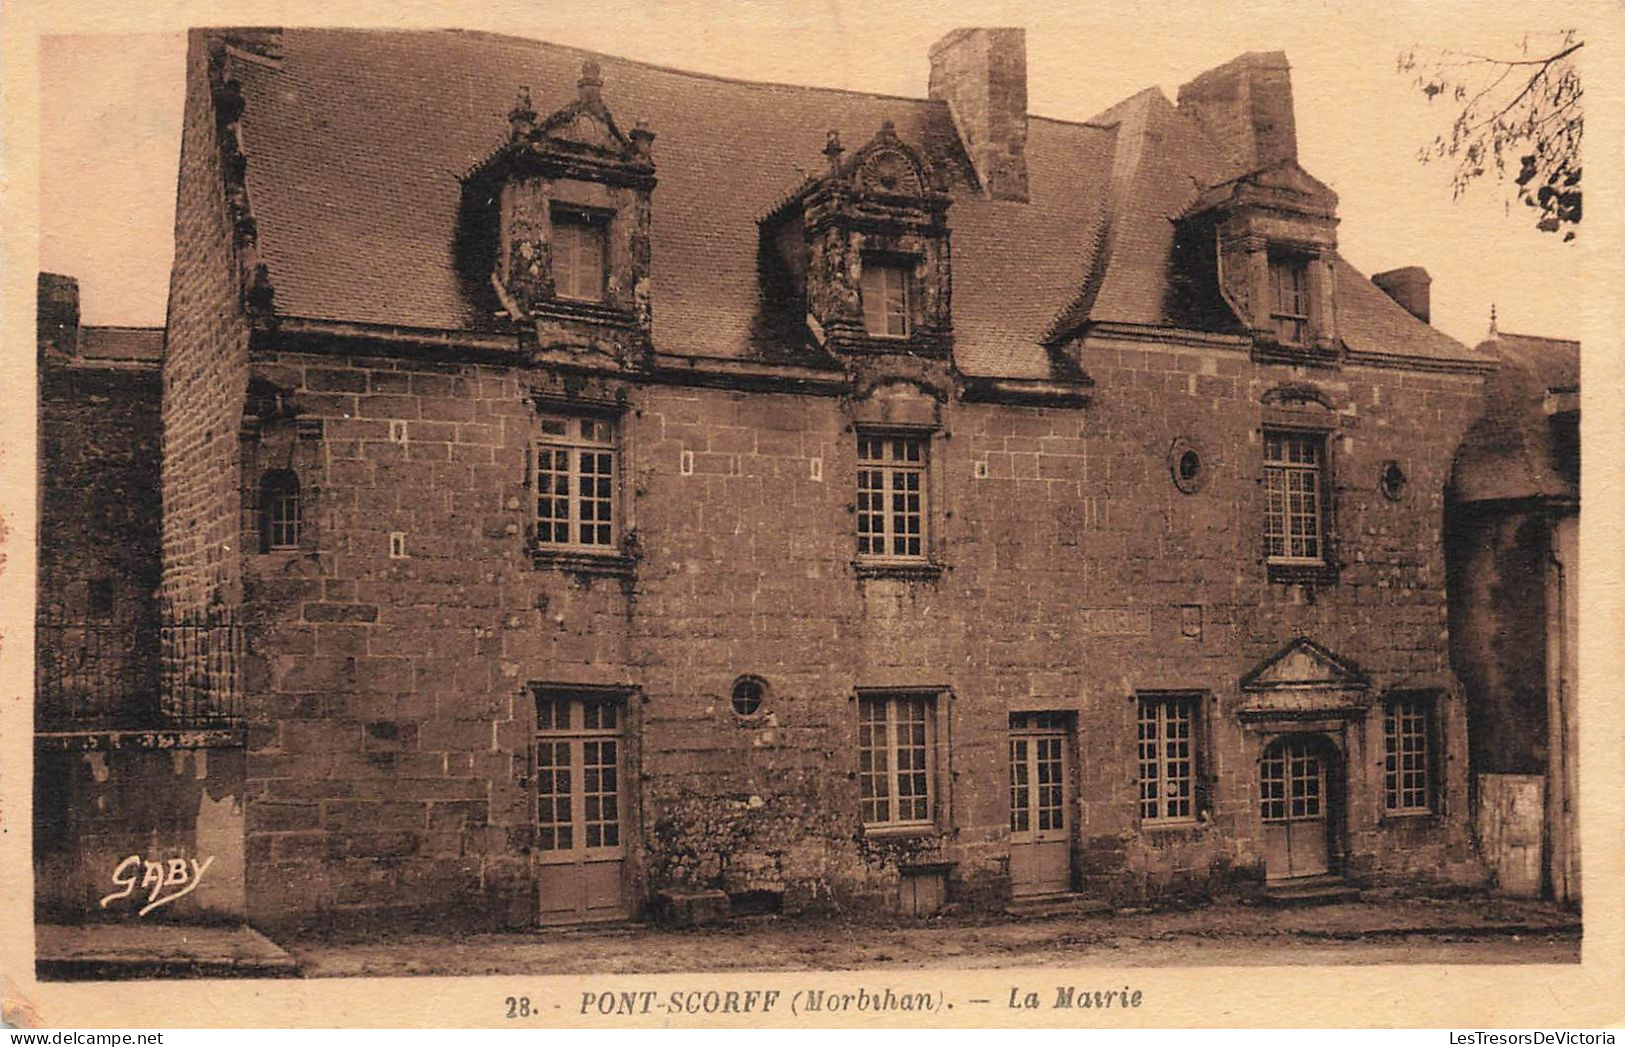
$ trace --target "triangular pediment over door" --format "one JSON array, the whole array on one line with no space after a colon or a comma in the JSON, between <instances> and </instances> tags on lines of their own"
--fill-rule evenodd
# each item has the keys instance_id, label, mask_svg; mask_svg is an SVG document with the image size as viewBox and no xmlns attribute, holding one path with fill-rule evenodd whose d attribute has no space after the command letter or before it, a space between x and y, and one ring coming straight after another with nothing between
<instances>
[{"instance_id":1,"label":"triangular pediment over door","mask_svg":"<svg viewBox=\"0 0 1625 1047\"><path fill-rule=\"evenodd\" d=\"M1240 686L1244 699L1237 713L1244 719L1286 718L1325 716L1345 718L1351 715L1363 715L1369 682L1356 665L1307 637L1298 637L1256 665L1241 678Z\"/></svg>"}]
</instances>

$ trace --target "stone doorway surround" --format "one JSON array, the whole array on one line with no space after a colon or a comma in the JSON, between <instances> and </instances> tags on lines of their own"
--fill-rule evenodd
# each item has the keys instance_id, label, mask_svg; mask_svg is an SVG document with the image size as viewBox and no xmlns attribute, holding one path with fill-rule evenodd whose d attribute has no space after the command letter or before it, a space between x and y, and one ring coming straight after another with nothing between
<instances>
[{"instance_id":1,"label":"stone doorway surround","mask_svg":"<svg viewBox=\"0 0 1625 1047\"><path fill-rule=\"evenodd\" d=\"M1362 820L1368 806L1376 801L1362 793L1364 776L1358 772L1368 760L1363 726L1372 701L1370 682L1355 666L1307 637L1298 637L1251 669L1240 681L1241 700L1233 713L1243 730L1243 748L1253 783L1257 829L1261 842L1265 833L1258 793L1263 760L1270 747L1290 737L1314 737L1322 743L1322 759L1335 764L1327 769L1328 788L1326 830L1329 872L1339 873L1349 848L1350 828Z\"/></svg>"}]
</instances>

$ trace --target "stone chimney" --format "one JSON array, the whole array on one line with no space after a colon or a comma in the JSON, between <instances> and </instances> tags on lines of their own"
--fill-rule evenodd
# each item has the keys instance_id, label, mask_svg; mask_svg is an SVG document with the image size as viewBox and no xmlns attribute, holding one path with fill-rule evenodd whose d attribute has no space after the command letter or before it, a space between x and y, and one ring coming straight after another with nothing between
<instances>
[{"instance_id":1,"label":"stone chimney","mask_svg":"<svg viewBox=\"0 0 1625 1047\"><path fill-rule=\"evenodd\" d=\"M1193 118L1232 159L1236 175L1246 174L1297 158L1295 124L1289 66L1284 52L1248 52L1224 65L1204 73L1178 90L1178 109Z\"/></svg>"},{"instance_id":2,"label":"stone chimney","mask_svg":"<svg viewBox=\"0 0 1625 1047\"><path fill-rule=\"evenodd\" d=\"M80 322L80 300L78 283L74 277L42 272L38 277L37 330L37 347L42 354L48 346L66 354L76 354L78 350Z\"/></svg>"},{"instance_id":3,"label":"stone chimney","mask_svg":"<svg viewBox=\"0 0 1625 1047\"><path fill-rule=\"evenodd\" d=\"M1025 157L1027 130L1027 101L1025 31L1020 28L961 28L950 32L930 48L929 98L947 102L957 133L986 194L996 200L1028 200L1028 178Z\"/></svg>"},{"instance_id":4,"label":"stone chimney","mask_svg":"<svg viewBox=\"0 0 1625 1047\"><path fill-rule=\"evenodd\" d=\"M1425 323L1430 323L1430 274L1421 266L1410 266L1375 274L1371 278L1372 282L1413 315Z\"/></svg>"}]
</instances>

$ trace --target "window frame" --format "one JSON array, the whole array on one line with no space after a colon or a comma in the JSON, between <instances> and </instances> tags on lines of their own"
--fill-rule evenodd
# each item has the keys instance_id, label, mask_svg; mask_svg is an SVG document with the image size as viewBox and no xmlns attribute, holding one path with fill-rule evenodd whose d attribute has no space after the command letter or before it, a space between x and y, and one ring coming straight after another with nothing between
<instances>
[{"instance_id":1,"label":"window frame","mask_svg":"<svg viewBox=\"0 0 1625 1047\"><path fill-rule=\"evenodd\" d=\"M262 554L295 552L302 548L305 534L304 485L295 469L271 468L262 471L257 488L257 520L259 527L259 549ZM290 504L293 508L291 518L283 515Z\"/></svg>"},{"instance_id":2,"label":"window frame","mask_svg":"<svg viewBox=\"0 0 1625 1047\"><path fill-rule=\"evenodd\" d=\"M591 852L595 861L627 857L629 830L638 816L633 768L638 766L635 689L614 686L531 683L527 689L532 710L529 793L533 802L531 826L537 834L534 843L538 861L543 864L571 864ZM612 766L616 782L613 793L587 788L586 772ZM587 745L613 743L616 757L613 764L586 762ZM586 714L589 707L613 710L613 724L588 724ZM561 766L554 758L543 758L543 746L553 746L555 757L559 745L567 746L569 763ZM613 794L616 813L613 820L602 817L604 796ZM543 721L542 708L555 709L564 706L567 719L561 724L555 715ZM565 825L571 837L569 846L559 846L558 829ZM557 788L560 766L568 776L567 791L561 794ZM593 824L600 826L600 841L596 846L588 842ZM615 842L604 844L604 827L614 824ZM565 821L559 821L559 796L566 797ZM597 818L589 808L589 801L596 796L600 802ZM579 824L585 835L579 843L574 839L574 828ZM554 775L551 789L543 781L544 774ZM542 834L550 828L555 834L550 840ZM579 822L575 818L578 802L582 816Z\"/></svg>"},{"instance_id":3,"label":"window frame","mask_svg":"<svg viewBox=\"0 0 1625 1047\"><path fill-rule=\"evenodd\" d=\"M944 742L944 730L939 720L941 690L904 688L898 689L863 689L856 693L857 730L856 771L859 822L865 835L922 835L936 832L942 823L945 801L940 773L947 757L939 751ZM899 725L906 726L897 712L902 703L918 703L922 711L924 742L908 746L919 751L924 767L904 769L898 765ZM925 818L902 818L898 816L904 775L923 775ZM864 769L864 753L883 750L887 760L884 770ZM865 784L876 775L882 775L887 787L885 795L864 796ZM884 732L884 749L878 750L868 743L869 727L878 723ZM887 817L871 819L871 804L887 803ZM876 707L883 709L883 718L877 722L866 717Z\"/></svg>"},{"instance_id":4,"label":"window frame","mask_svg":"<svg viewBox=\"0 0 1625 1047\"><path fill-rule=\"evenodd\" d=\"M1384 819L1428 818L1438 814L1440 806L1440 771L1442 763L1440 748L1439 697L1436 693L1421 691L1405 691L1384 695L1383 702L1383 780L1382 814ZM1407 786L1406 773L1417 773L1418 768L1405 766L1405 753L1399 743L1405 735L1401 726L1407 721L1421 726L1421 746L1410 753L1420 759L1421 786ZM1406 795L1419 792L1424 796L1422 805L1405 804ZM1411 707L1411 711L1399 712L1401 706Z\"/></svg>"},{"instance_id":5,"label":"window frame","mask_svg":"<svg viewBox=\"0 0 1625 1047\"><path fill-rule=\"evenodd\" d=\"M551 273L555 297L570 302L596 304L606 304L608 300L608 278L610 270L610 234L613 214L588 208L554 204L550 213L552 230ZM589 230L593 233L599 256L593 295L579 294L581 271L579 260L581 236ZM567 283L562 246L567 242L571 245L567 273L571 279Z\"/></svg>"},{"instance_id":6,"label":"window frame","mask_svg":"<svg viewBox=\"0 0 1625 1047\"><path fill-rule=\"evenodd\" d=\"M1298 348L1310 347L1314 339L1310 278L1310 258L1306 255L1288 250L1271 250L1267 258L1268 280L1268 300L1273 336L1280 345ZM1287 288L1282 277L1287 274L1293 276L1291 289L1297 300L1293 303L1300 311L1290 311L1284 299ZM1297 332L1295 337L1284 334L1283 327L1291 324Z\"/></svg>"},{"instance_id":7,"label":"window frame","mask_svg":"<svg viewBox=\"0 0 1625 1047\"><path fill-rule=\"evenodd\" d=\"M538 555L574 555L607 559L621 556L627 528L622 493L625 460L621 436L621 418L611 413L541 404L536 408L535 432L528 449L529 532L532 549ZM543 475L561 476L556 468L543 469L541 459L543 452L564 452L569 489L565 495L567 515L563 518L567 537L563 542L544 535L544 528L550 530L560 521L556 516L542 517L541 504L543 497L558 500L557 492L544 493L541 488ZM608 503L608 520L584 520L580 480L587 475L581 458L584 454L608 455L609 490L607 497L594 497L594 503ZM582 526L608 526L608 540L601 542L581 541ZM589 436L582 430L585 425L604 426L608 436ZM547 433L547 424L553 421L563 422L566 433Z\"/></svg>"},{"instance_id":8,"label":"window frame","mask_svg":"<svg viewBox=\"0 0 1625 1047\"><path fill-rule=\"evenodd\" d=\"M899 341L912 338L918 329L918 269L920 261L917 257L866 251L862 256L862 268L859 281L860 307L864 331L867 337ZM895 274L899 285L896 289L901 300L901 311L893 312L893 288L888 284L887 274ZM901 331L891 330L893 318L900 321ZM875 303L870 291L880 290L880 301ZM875 284L871 283L870 272L878 274ZM871 305L878 306L871 312Z\"/></svg>"},{"instance_id":9,"label":"window frame","mask_svg":"<svg viewBox=\"0 0 1625 1047\"><path fill-rule=\"evenodd\" d=\"M856 439L856 471L854 493L856 561L860 566L913 568L930 566L934 563L933 548L934 535L932 477L933 430L861 426L860 425L853 428ZM905 529L899 531L898 520L914 517L918 520L918 552L895 552L899 536L906 543L912 535ZM877 515L875 510L865 508L865 497L880 497L880 531L864 531L867 518ZM893 498L899 494L916 494L919 504L914 511L897 511ZM896 447L911 445L919 447L918 465L897 456ZM918 477L914 491L894 489L896 477L910 475ZM865 443L869 441L880 441L882 457L866 457ZM879 472L879 487L865 487L866 473ZM864 541L873 541L878 532L881 551L864 550Z\"/></svg>"},{"instance_id":10,"label":"window frame","mask_svg":"<svg viewBox=\"0 0 1625 1047\"><path fill-rule=\"evenodd\" d=\"M1265 425L1261 430L1261 482L1264 494L1263 517L1263 542L1266 562L1272 566L1295 568L1323 569L1330 566L1331 510L1330 502L1331 440L1328 431L1284 425ZM1291 509L1289 476L1294 473L1313 473L1313 488L1316 555L1292 556L1292 525L1294 517ZM1271 440L1303 441L1315 451L1316 461L1312 466L1282 458L1271 458ZM1281 510L1278 517L1271 505L1272 476L1278 473L1283 477ZM1271 544L1278 538L1285 552L1275 553ZM1280 523L1280 534L1271 534L1271 523Z\"/></svg>"},{"instance_id":11,"label":"window frame","mask_svg":"<svg viewBox=\"0 0 1625 1047\"><path fill-rule=\"evenodd\" d=\"M1158 691L1135 693L1137 811L1139 825L1148 829L1190 827L1202 824L1207 807L1206 758L1204 748L1203 693L1183 691ZM1169 709L1183 706L1187 728L1184 738L1185 750L1182 758L1189 768L1176 779L1168 775L1170 759L1166 743ZM1164 786L1175 780L1187 782L1188 789L1177 798L1185 801L1188 810L1175 815L1168 814L1170 798ZM1155 767L1156 796L1148 796L1147 766ZM1154 758L1147 760L1146 744L1148 740L1156 743ZM1146 725L1149 721L1157 726L1154 738L1147 739ZM1155 814L1147 814L1147 804L1155 805ZM1148 719L1147 709L1154 709L1156 714Z\"/></svg>"}]
</instances>

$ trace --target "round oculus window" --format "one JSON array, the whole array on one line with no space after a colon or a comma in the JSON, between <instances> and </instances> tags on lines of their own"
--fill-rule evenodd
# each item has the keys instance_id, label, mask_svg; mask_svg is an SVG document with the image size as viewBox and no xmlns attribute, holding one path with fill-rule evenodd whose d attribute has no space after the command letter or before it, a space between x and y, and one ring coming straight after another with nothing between
<instances>
[{"instance_id":1,"label":"round oculus window","mask_svg":"<svg viewBox=\"0 0 1625 1047\"><path fill-rule=\"evenodd\" d=\"M1398 462L1390 460L1384 464L1379 475L1379 485L1383 494L1390 500L1397 501L1403 497L1409 479Z\"/></svg>"},{"instance_id":2,"label":"round oculus window","mask_svg":"<svg viewBox=\"0 0 1625 1047\"><path fill-rule=\"evenodd\" d=\"M1187 438L1180 438L1174 442L1169 454L1169 467L1173 481L1178 489L1186 494L1198 492L1206 482L1207 468L1202 449L1193 441Z\"/></svg>"},{"instance_id":3,"label":"round oculus window","mask_svg":"<svg viewBox=\"0 0 1625 1047\"><path fill-rule=\"evenodd\" d=\"M731 702L733 710L738 716L751 716L759 711L763 703L766 692L766 682L756 676L743 676L734 682L731 694Z\"/></svg>"}]
</instances>

